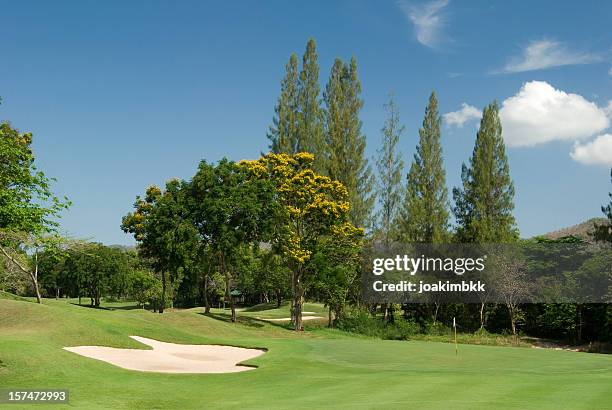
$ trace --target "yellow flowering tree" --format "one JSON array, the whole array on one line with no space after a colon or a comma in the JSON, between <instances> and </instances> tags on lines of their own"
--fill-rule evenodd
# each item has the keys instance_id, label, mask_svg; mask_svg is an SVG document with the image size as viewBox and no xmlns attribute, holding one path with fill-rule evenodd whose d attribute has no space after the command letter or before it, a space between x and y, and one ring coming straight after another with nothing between
<instances>
[{"instance_id":1,"label":"yellow flowering tree","mask_svg":"<svg viewBox=\"0 0 612 410\"><path fill-rule=\"evenodd\" d=\"M311 263L314 254L323 239L331 236L358 239L363 235L363 231L348 222L350 207L347 189L339 182L318 174L312 170L314 155L307 153L298 153L293 155L269 153L256 160L243 160L239 164L248 170L252 178L271 180L276 188L277 199L282 208L274 237L274 245L285 258L292 272L292 291L293 295L292 318L295 330L302 330L302 310L305 292L315 279L315 264Z\"/></svg>"}]
</instances>

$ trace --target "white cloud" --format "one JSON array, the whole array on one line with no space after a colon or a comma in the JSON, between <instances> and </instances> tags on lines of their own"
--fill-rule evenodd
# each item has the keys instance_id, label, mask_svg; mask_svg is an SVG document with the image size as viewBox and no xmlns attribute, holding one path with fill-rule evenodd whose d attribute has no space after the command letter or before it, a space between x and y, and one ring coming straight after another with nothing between
<instances>
[{"instance_id":1,"label":"white cloud","mask_svg":"<svg viewBox=\"0 0 612 410\"><path fill-rule=\"evenodd\" d=\"M511 60L503 69L497 72L508 73L513 73L545 69L549 68L569 65L588 64L596 62L601 60L601 56L597 54L573 51L566 48L565 45L557 41L544 39L544 40L531 41L523 51L522 55Z\"/></svg>"},{"instance_id":2,"label":"white cloud","mask_svg":"<svg viewBox=\"0 0 612 410\"><path fill-rule=\"evenodd\" d=\"M604 112L607 114L610 119L612 119L612 100L609 101L607 106L603 108Z\"/></svg>"},{"instance_id":3,"label":"white cloud","mask_svg":"<svg viewBox=\"0 0 612 410\"><path fill-rule=\"evenodd\" d=\"M589 165L599 165L612 166L612 134L604 134L599 136L592 141L585 144L576 143L570 155L572 159L581 163Z\"/></svg>"},{"instance_id":4,"label":"white cloud","mask_svg":"<svg viewBox=\"0 0 612 410\"><path fill-rule=\"evenodd\" d=\"M612 67L611 67L608 72L609 75L612 76Z\"/></svg>"},{"instance_id":5,"label":"white cloud","mask_svg":"<svg viewBox=\"0 0 612 410\"><path fill-rule=\"evenodd\" d=\"M461 127L468 121L480 119L482 116L482 112L477 108L466 103L462 103L460 110L443 114L443 118L446 124L450 126L454 126Z\"/></svg>"},{"instance_id":6,"label":"white cloud","mask_svg":"<svg viewBox=\"0 0 612 410\"><path fill-rule=\"evenodd\" d=\"M577 94L568 93L556 89L546 82L538 81L532 81L524 84L517 94L503 101L500 113L505 141L508 146L531 146L557 140L575 141L588 138L604 130L610 126L610 120L606 114L606 109L599 107L594 103Z\"/></svg>"},{"instance_id":7,"label":"white cloud","mask_svg":"<svg viewBox=\"0 0 612 410\"><path fill-rule=\"evenodd\" d=\"M449 4L449 0L435 0L419 5L412 5L404 0L400 0L398 4L401 9L409 20L414 24L415 34L418 41L422 44L428 47L436 47L442 39L442 34L445 23L445 19L442 13L443 9Z\"/></svg>"}]
</instances>

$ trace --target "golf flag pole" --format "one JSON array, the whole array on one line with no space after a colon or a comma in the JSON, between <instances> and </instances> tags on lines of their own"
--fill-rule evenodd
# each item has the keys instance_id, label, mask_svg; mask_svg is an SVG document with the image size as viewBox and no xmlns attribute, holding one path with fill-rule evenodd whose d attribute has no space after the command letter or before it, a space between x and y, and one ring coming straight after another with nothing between
<instances>
[{"instance_id":1,"label":"golf flag pole","mask_svg":"<svg viewBox=\"0 0 612 410\"><path fill-rule=\"evenodd\" d=\"M453 319L453 323L454 333L456 356L458 355L457 337L456 322L456 320L454 316Z\"/></svg>"}]
</instances>

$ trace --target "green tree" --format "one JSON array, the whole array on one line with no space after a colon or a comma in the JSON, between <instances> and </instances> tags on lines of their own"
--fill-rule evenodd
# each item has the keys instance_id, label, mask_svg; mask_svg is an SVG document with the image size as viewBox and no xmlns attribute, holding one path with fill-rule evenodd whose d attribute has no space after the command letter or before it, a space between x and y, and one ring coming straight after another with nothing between
<instances>
[{"instance_id":1,"label":"green tree","mask_svg":"<svg viewBox=\"0 0 612 410\"><path fill-rule=\"evenodd\" d=\"M274 199L275 191L270 181L249 179L244 168L224 158L215 166L202 161L196 174L190 184L189 206L191 221L199 233L200 238L217 259L220 273L224 275L226 286L226 297L230 303L232 322L236 321L235 301L232 292L239 272L237 270L239 250L242 246L266 240L273 228L272 224L277 207Z\"/></svg>"},{"instance_id":2,"label":"green tree","mask_svg":"<svg viewBox=\"0 0 612 410\"><path fill-rule=\"evenodd\" d=\"M35 158L31 147L32 133L21 133L7 122L1 122L0 127L0 252L10 263L29 278L38 302L42 303L38 279L38 265L36 259L29 258L32 254L25 253L25 248L39 249L56 241L46 237L55 232L58 225L56 221L61 211L68 208L70 203L66 198L60 199L51 192L51 180L34 165Z\"/></svg>"},{"instance_id":3,"label":"green tree","mask_svg":"<svg viewBox=\"0 0 612 410\"><path fill-rule=\"evenodd\" d=\"M299 76L298 89L298 126L299 144L297 152L309 152L313 154L315 158L313 168L316 172L320 172L323 168L324 157L325 149L323 135L323 112L321 107L319 79L319 69L317 60L316 45L315 40L310 38L307 43L306 49L302 61L302 69Z\"/></svg>"},{"instance_id":4,"label":"green tree","mask_svg":"<svg viewBox=\"0 0 612 410\"><path fill-rule=\"evenodd\" d=\"M0 230L0 251L7 261L10 264L22 273L28 276L38 303L42 303L42 298L40 282L40 272L41 262L48 258L54 258L63 252L63 246L65 239L55 234L30 233L21 231Z\"/></svg>"},{"instance_id":5,"label":"green tree","mask_svg":"<svg viewBox=\"0 0 612 410\"><path fill-rule=\"evenodd\" d=\"M302 59L302 66L298 74L298 57L293 53L285 67L285 76L281 83L281 92L276 107L272 125L269 129L270 150L274 153L294 154L300 152L309 152L315 155L315 169L322 170L325 159L325 151L323 125L323 111L321 107L320 94L318 59L315 40L311 38L307 43Z\"/></svg>"},{"instance_id":6,"label":"green tree","mask_svg":"<svg viewBox=\"0 0 612 410\"><path fill-rule=\"evenodd\" d=\"M502 127L497 103L493 102L483 110L483 114L469 166L462 164L462 187L452 189L455 202L454 212L456 221L456 240L463 243L500 243L513 242L518 239L518 231L512 212L514 208L514 187L509 174L509 165L505 150L505 146L502 135ZM483 329L487 317L486 308L488 300L488 291L480 295L480 324Z\"/></svg>"},{"instance_id":7,"label":"green tree","mask_svg":"<svg viewBox=\"0 0 612 410\"><path fill-rule=\"evenodd\" d=\"M300 148L298 129L298 57L293 53L285 67L286 72L281 84L281 93L275 108L275 115L273 119L273 123L269 128L267 136L270 141L270 151L277 153L296 153Z\"/></svg>"},{"instance_id":8,"label":"green tree","mask_svg":"<svg viewBox=\"0 0 612 410\"><path fill-rule=\"evenodd\" d=\"M311 260L317 275L315 287L322 300L328 308L328 327L333 327L335 322L342 319L349 295L358 288L360 273L359 267L360 255L363 243L363 239L360 231L355 230L349 235L333 235L323 236L319 242L317 249Z\"/></svg>"},{"instance_id":9,"label":"green tree","mask_svg":"<svg viewBox=\"0 0 612 410\"><path fill-rule=\"evenodd\" d=\"M406 128L400 124L399 111L394 101L393 95L391 94L388 102L384 106L388 116L382 129L382 145L378 151L378 158L376 163L378 171L378 186L377 191L380 208L377 217L378 228L380 236L386 245L389 245L399 209L398 207L401 199L401 176L404 165L397 147L400 137Z\"/></svg>"},{"instance_id":10,"label":"green tree","mask_svg":"<svg viewBox=\"0 0 612 410\"><path fill-rule=\"evenodd\" d=\"M258 273L257 278L257 282L262 284L264 288L271 291L276 301L276 307L280 309L282 301L285 296L290 294L290 272L288 267L283 261L282 256L270 249L262 251L261 258L261 269Z\"/></svg>"},{"instance_id":11,"label":"green tree","mask_svg":"<svg viewBox=\"0 0 612 410\"><path fill-rule=\"evenodd\" d=\"M131 297L133 297L144 309L146 304L155 305L156 302L161 299L162 289L161 281L155 276L153 272L147 270L137 269L132 272L129 291Z\"/></svg>"},{"instance_id":12,"label":"green tree","mask_svg":"<svg viewBox=\"0 0 612 410\"><path fill-rule=\"evenodd\" d=\"M57 266L63 283L71 280L77 284L79 298L83 295L90 296L92 307L100 307L102 297L112 296L116 297L127 296L129 288L129 279L132 272L128 255L122 249L109 247L96 243L75 244L66 251L61 262Z\"/></svg>"},{"instance_id":13,"label":"green tree","mask_svg":"<svg viewBox=\"0 0 612 410\"><path fill-rule=\"evenodd\" d=\"M239 163L248 170L254 180L271 181L276 189L275 198L280 206L278 214L272 220L276 228L273 239L274 246L283 255L291 270L291 282L293 299L292 306L292 318L295 331L303 330L302 321L302 310L307 290L316 285L316 267L311 258L318 251L322 239L330 235L339 238L355 238L363 233L361 229L356 228L348 221L350 208L346 188L338 181L333 181L328 177L317 174L311 168L314 158L310 153L299 153L292 156L284 154L268 154L256 160Z\"/></svg>"},{"instance_id":14,"label":"green tree","mask_svg":"<svg viewBox=\"0 0 612 410\"><path fill-rule=\"evenodd\" d=\"M147 190L144 198L138 197L134 205L135 211L124 216L121 226L125 232L132 233L139 245L138 250L142 257L150 259L153 265L153 269L161 275L162 289L162 299L159 311L161 314L166 306L168 293L170 293L169 300L171 304L175 286L179 284L184 268L195 261L199 243L196 230L191 222L186 205L186 182L174 179L167 182L164 192L158 186L150 186Z\"/></svg>"},{"instance_id":15,"label":"green tree","mask_svg":"<svg viewBox=\"0 0 612 410\"><path fill-rule=\"evenodd\" d=\"M444 243L448 241L449 215L449 207L445 173L442 154L440 126L441 121L438 109L438 103L435 92L431 92L422 126L419 130L419 142L407 178L407 187L402 209L398 221L400 239L406 242L415 243Z\"/></svg>"},{"instance_id":16,"label":"green tree","mask_svg":"<svg viewBox=\"0 0 612 410\"><path fill-rule=\"evenodd\" d=\"M361 131L361 122L359 114L364 102L360 99L361 85L357 75L357 64L354 57L348 65L336 58L331 71L329 80L324 93L324 100L326 105L325 126L327 154L324 173L334 180L340 181L348 191L348 197L351 204L350 220L353 225L360 227L370 227L372 220L371 215L375 197L372 193L375 181L365 153L366 141Z\"/></svg>"},{"instance_id":17,"label":"green tree","mask_svg":"<svg viewBox=\"0 0 612 410\"><path fill-rule=\"evenodd\" d=\"M456 204L454 210L457 223L457 239L461 242L490 243L502 243L515 241L518 237L518 231L512 212L514 208L514 187L509 174L509 166L502 134L502 129L497 102L494 102L484 109L472 156L469 167L463 164L462 169L462 188L453 188L453 194Z\"/></svg>"}]
</instances>

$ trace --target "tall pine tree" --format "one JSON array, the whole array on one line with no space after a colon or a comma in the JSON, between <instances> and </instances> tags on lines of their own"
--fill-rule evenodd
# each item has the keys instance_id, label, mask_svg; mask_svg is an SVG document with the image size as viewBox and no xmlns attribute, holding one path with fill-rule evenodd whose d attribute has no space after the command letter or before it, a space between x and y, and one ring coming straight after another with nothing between
<instances>
[{"instance_id":1,"label":"tall pine tree","mask_svg":"<svg viewBox=\"0 0 612 410\"><path fill-rule=\"evenodd\" d=\"M314 39L309 39L302 60L302 66L300 70L297 56L292 54L286 66L285 76L281 83L281 92L276 107L272 125L267 135L270 142L270 150L275 153L283 153L294 154L300 152L309 152L316 156L313 166L316 171L321 171L325 153L323 126L323 111L321 107L319 79L319 69L317 60L316 45Z\"/></svg>"},{"instance_id":2,"label":"tall pine tree","mask_svg":"<svg viewBox=\"0 0 612 410\"><path fill-rule=\"evenodd\" d=\"M298 124L298 57L293 53L285 67L286 71L285 76L281 83L281 93L275 108L275 115L273 119L273 124L269 129L267 136L270 141L269 147L272 152L277 153L285 153L292 154L298 152L299 147Z\"/></svg>"},{"instance_id":3,"label":"tall pine tree","mask_svg":"<svg viewBox=\"0 0 612 410\"><path fill-rule=\"evenodd\" d=\"M378 157L376 162L378 173L378 181L377 194L380 207L377 216L377 228L381 239L387 246L391 241L402 195L402 185L401 181L404 164L402 160L401 155L397 148L400 137L404 131L405 127L400 124L399 111L391 93L388 104L383 105L386 111L388 116L382 129L382 144L378 152Z\"/></svg>"},{"instance_id":4,"label":"tall pine tree","mask_svg":"<svg viewBox=\"0 0 612 410\"><path fill-rule=\"evenodd\" d=\"M469 167L463 164L462 169L462 188L454 188L453 193L456 205L454 209L457 225L457 239L461 242L490 243L499 243L512 242L518 238L518 232L512 212L514 208L514 187L509 174L509 166L505 150L505 146L502 136L502 128L499 116L498 103L494 102L484 109L472 156Z\"/></svg>"},{"instance_id":5,"label":"tall pine tree","mask_svg":"<svg viewBox=\"0 0 612 410\"><path fill-rule=\"evenodd\" d=\"M306 151L311 153L316 157L312 167L318 172L322 170L323 156L325 150L323 138L323 111L321 107L319 79L319 69L317 61L316 45L315 40L311 38L307 43L306 50L303 56L302 63L302 69L299 76L298 87L297 105L298 111L298 133L299 139L298 152Z\"/></svg>"},{"instance_id":6,"label":"tall pine tree","mask_svg":"<svg viewBox=\"0 0 612 410\"><path fill-rule=\"evenodd\" d=\"M357 76L357 64L354 57L348 65L336 58L331 71L329 80L324 93L324 100L326 104L325 126L327 154L325 164L325 173L330 177L343 183L347 189L351 205L350 220L353 225L360 227L370 227L372 220L371 215L375 197L372 193L374 185L374 178L364 151L366 144L365 136L361 132L361 123L359 116L363 103L359 96L361 92L361 85Z\"/></svg>"},{"instance_id":7,"label":"tall pine tree","mask_svg":"<svg viewBox=\"0 0 612 410\"><path fill-rule=\"evenodd\" d=\"M399 238L403 241L411 243L446 243L449 239L449 210L448 195L442 154L440 125L441 121L438 109L438 102L434 91L430 96L422 126L419 130L419 142L407 178L407 187L402 209L398 220Z\"/></svg>"}]
</instances>

